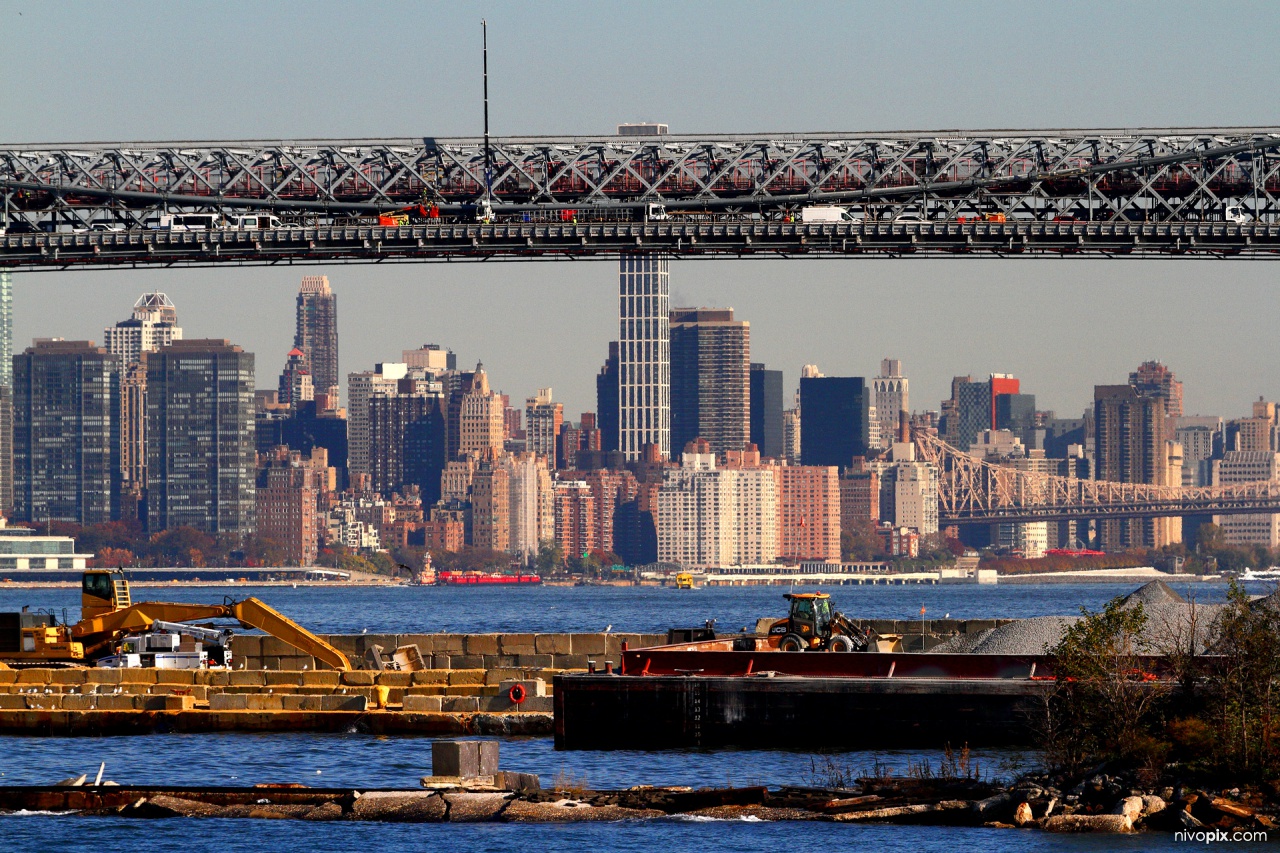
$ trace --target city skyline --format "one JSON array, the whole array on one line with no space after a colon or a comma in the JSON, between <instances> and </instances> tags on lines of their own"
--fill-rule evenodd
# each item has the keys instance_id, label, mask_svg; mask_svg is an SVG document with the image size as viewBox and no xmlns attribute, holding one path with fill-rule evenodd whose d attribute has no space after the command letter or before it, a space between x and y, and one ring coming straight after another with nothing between
<instances>
[{"instance_id":1,"label":"city skyline","mask_svg":"<svg viewBox=\"0 0 1280 853\"><path fill-rule=\"evenodd\" d=\"M1036 409L1054 411L1058 417L1078 417L1093 405L1093 386L1122 383L1143 362L1156 360L1173 370L1185 386L1185 414L1245 417L1253 400L1280 398L1280 381L1261 371L1252 382L1229 353L1188 329L1181 341L1168 340L1168 348L1187 350L1187 340L1199 341L1203 358L1176 359L1130 339L1111 340L1124 326L1124 310L1091 325L1090 333L1074 351L1069 340L1076 325L1037 335L1010 320L1007 339L973 341L952 331L956 353L936 352L930 361L919 357L929 335L948 335L948 323L934 321L932 331L897 342L887 331L893 315L911 301L903 295L862 315L865 324L852 328L813 305L779 304L764 293L734 290L732 276L708 275L700 289L684 275L742 263L785 265L786 261L730 261L717 264L671 262L672 307L730 307L752 326L751 360L783 372L784 398L792 399L802 364L817 364L826 375L874 378L884 357L901 361L912 386L912 411L936 410L949 395L952 376L1013 373L1036 399ZM416 311L392 312L384 317L401 335L366 328L357 318L339 325L343 351L338 373L346 405L346 375L401 360L401 352L430 342L455 351L460 363L484 360L495 390L521 400L551 385L568 422L596 409L595 377L617 332L616 261L585 266L591 280L574 289L590 301L572 300L577 311L556 324L581 339L582 359L547 340L557 333L529 321L518 293L510 298L503 282L486 281L480 266L470 267L441 302L478 288L495 297L494 310L511 312L505 343L514 339L521 349L505 357L490 324L473 315L459 323L418 326ZM293 341L296 291L303 276L328 275L335 294L341 296L346 278L353 290L369 295L358 283L379 272L358 265L262 270L205 271L239 280L223 295L191 286L171 273L134 271L130 283L68 292L84 312L71 319L33 308L50 300L23 287L23 282L41 284L48 273L14 274L14 349L20 350L39 338L104 341L103 329L122 317L143 291L165 291L177 307L189 337L227 338L258 356L257 388L274 388ZM980 328L984 304L1002 304L1000 299L956 307L954 326ZM789 315L837 333L787 336ZM225 314L226 305L243 304L246 290L263 308L242 314ZM1255 316L1241 314L1241 323L1265 325L1264 308ZM266 275L281 285L263 290L252 279ZM1116 304L1135 303L1138 296L1112 293ZM457 271L456 267L427 266L410 269ZM1193 315L1171 327L1192 326ZM695 299L694 289L714 297ZM856 355L844 344L856 341ZM1186 262L1145 262L1180 266ZM1280 292L1270 299L1280 308ZM1050 265L1083 263L1042 261ZM1002 358L995 350L1009 347Z\"/></svg>"}]
</instances>

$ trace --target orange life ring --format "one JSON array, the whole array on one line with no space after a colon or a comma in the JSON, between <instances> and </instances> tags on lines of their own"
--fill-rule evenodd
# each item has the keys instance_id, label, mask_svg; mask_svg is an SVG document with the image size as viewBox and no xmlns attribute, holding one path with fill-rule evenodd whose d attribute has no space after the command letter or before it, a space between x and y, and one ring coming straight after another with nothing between
<instances>
[{"instance_id":1,"label":"orange life ring","mask_svg":"<svg viewBox=\"0 0 1280 853\"><path fill-rule=\"evenodd\" d=\"M517 683L512 685L509 689L508 693L508 697L511 703L518 705L524 702L526 698L526 691L523 685Z\"/></svg>"}]
</instances>

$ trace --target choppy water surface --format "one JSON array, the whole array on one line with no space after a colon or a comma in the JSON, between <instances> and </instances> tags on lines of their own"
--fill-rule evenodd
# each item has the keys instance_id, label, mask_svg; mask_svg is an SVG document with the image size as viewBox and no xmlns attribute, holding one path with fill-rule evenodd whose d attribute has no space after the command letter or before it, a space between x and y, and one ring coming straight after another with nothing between
<instances>
[{"instance_id":1,"label":"choppy water surface","mask_svg":"<svg viewBox=\"0 0 1280 853\"><path fill-rule=\"evenodd\" d=\"M397 825L179 819L149 822L42 815L0 816L0 837L5 849L41 851L171 850L261 853L276 850L427 849L488 851L580 849L604 853L660 849L750 851L804 847L877 851L981 850L1026 851L1142 851L1175 847L1172 837L1054 837L1023 831L676 819L605 824L541 825ZM236 587L138 588L135 599L217 603L225 596L258 596L314 630L327 633L512 632L602 631L654 632L715 618L723 631L753 625L759 616L784 613L781 587L718 588L688 592L646 587L398 588ZM64 739L0 738L0 784L39 784L95 770L105 760L108 778L127 784L226 785L295 781L318 786L413 787L430 766L429 738L298 733L294 734L216 734ZM880 762L901 771L924 760L937 767L941 752L859 752L817 757L789 751L554 752L549 738L502 741L502 766L603 789L641 784L740 785L821 784L828 767L861 774ZM830 587L838 608L856 617L914 619L924 607L926 618L993 618L1077 613L1081 605L1096 608L1132 587L1112 584L1049 584L1029 586ZM0 590L0 612L27 606L66 609L69 619L78 619L78 589ZM1005 776L1034 759L1012 753L988 751L973 755L984 775ZM1221 601L1225 587L1197 583L1178 590L1201 601Z\"/></svg>"}]
</instances>

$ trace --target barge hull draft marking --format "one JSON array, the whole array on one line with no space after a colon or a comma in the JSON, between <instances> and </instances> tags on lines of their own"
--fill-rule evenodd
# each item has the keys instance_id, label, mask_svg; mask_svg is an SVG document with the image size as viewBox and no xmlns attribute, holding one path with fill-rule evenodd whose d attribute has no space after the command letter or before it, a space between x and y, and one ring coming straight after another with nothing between
<instances>
[{"instance_id":1,"label":"barge hull draft marking","mask_svg":"<svg viewBox=\"0 0 1280 853\"><path fill-rule=\"evenodd\" d=\"M562 750L725 748L940 748L947 743L984 747L1031 745L1033 739L1032 718L1037 704L1053 686L1052 681L995 678L823 677L619 676L588 674L555 677L555 748Z\"/></svg>"}]
</instances>

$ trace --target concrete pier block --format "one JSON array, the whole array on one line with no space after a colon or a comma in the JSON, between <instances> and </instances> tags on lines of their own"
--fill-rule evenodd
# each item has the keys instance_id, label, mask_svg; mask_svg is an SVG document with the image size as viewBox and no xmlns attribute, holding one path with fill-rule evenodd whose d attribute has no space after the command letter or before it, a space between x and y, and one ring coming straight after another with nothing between
<instances>
[{"instance_id":1,"label":"concrete pier block","mask_svg":"<svg viewBox=\"0 0 1280 853\"><path fill-rule=\"evenodd\" d=\"M499 654L508 655L535 654L535 638L534 634L514 633L512 634L502 634L498 636L499 642Z\"/></svg>"},{"instance_id":2,"label":"concrete pier block","mask_svg":"<svg viewBox=\"0 0 1280 853\"><path fill-rule=\"evenodd\" d=\"M498 634L477 634L464 637L464 651L466 655L493 655L499 653L499 645Z\"/></svg>"},{"instance_id":3,"label":"concrete pier block","mask_svg":"<svg viewBox=\"0 0 1280 853\"><path fill-rule=\"evenodd\" d=\"M46 668L17 669L17 683L29 685L38 684L42 685L50 682L53 670Z\"/></svg>"},{"instance_id":4,"label":"concrete pier block","mask_svg":"<svg viewBox=\"0 0 1280 853\"><path fill-rule=\"evenodd\" d=\"M263 672L259 670L236 670L229 673L229 685L236 686L262 686L265 682L265 676Z\"/></svg>"},{"instance_id":5,"label":"concrete pier block","mask_svg":"<svg viewBox=\"0 0 1280 853\"><path fill-rule=\"evenodd\" d=\"M248 706L248 694L243 694L220 693L209 696L209 706L211 711L228 711L247 710Z\"/></svg>"},{"instance_id":6,"label":"concrete pier block","mask_svg":"<svg viewBox=\"0 0 1280 853\"><path fill-rule=\"evenodd\" d=\"M157 673L162 671L148 668L124 668L120 670L120 682L126 684L132 683L137 684L152 684L156 683L157 677ZM165 672L184 672L179 670L162 670Z\"/></svg>"},{"instance_id":7,"label":"concrete pier block","mask_svg":"<svg viewBox=\"0 0 1280 853\"><path fill-rule=\"evenodd\" d=\"M403 704L403 710L407 712L418 712L422 713L439 712L442 710L442 697L423 695L409 694L404 697Z\"/></svg>"},{"instance_id":8,"label":"concrete pier block","mask_svg":"<svg viewBox=\"0 0 1280 853\"><path fill-rule=\"evenodd\" d=\"M456 655L464 653L464 635L456 634L438 634L433 636L432 643L432 653L435 655Z\"/></svg>"},{"instance_id":9,"label":"concrete pier block","mask_svg":"<svg viewBox=\"0 0 1280 853\"><path fill-rule=\"evenodd\" d=\"M153 683L166 684L195 685L195 670L171 669L159 669L154 671Z\"/></svg>"},{"instance_id":10,"label":"concrete pier block","mask_svg":"<svg viewBox=\"0 0 1280 853\"><path fill-rule=\"evenodd\" d=\"M73 668L71 669L65 669L53 670L51 674L50 683L68 685L80 685L85 683L86 677L86 669Z\"/></svg>"},{"instance_id":11,"label":"concrete pier block","mask_svg":"<svg viewBox=\"0 0 1280 853\"><path fill-rule=\"evenodd\" d=\"M342 685L361 686L369 686L374 684L374 673L369 671L362 671L358 670L341 673L340 679Z\"/></svg>"},{"instance_id":12,"label":"concrete pier block","mask_svg":"<svg viewBox=\"0 0 1280 853\"><path fill-rule=\"evenodd\" d=\"M347 696L334 695L316 697L320 704L320 711L354 711L363 712L367 710L369 703L367 697L359 695Z\"/></svg>"},{"instance_id":13,"label":"concrete pier block","mask_svg":"<svg viewBox=\"0 0 1280 853\"><path fill-rule=\"evenodd\" d=\"M486 670L480 668L470 669L465 669L460 668L450 670L447 683L451 686L458 685L467 685L484 684Z\"/></svg>"},{"instance_id":14,"label":"concrete pier block","mask_svg":"<svg viewBox=\"0 0 1280 853\"><path fill-rule=\"evenodd\" d=\"M432 743L432 776L471 778L479 775L479 750L476 741L437 740Z\"/></svg>"},{"instance_id":15,"label":"concrete pier block","mask_svg":"<svg viewBox=\"0 0 1280 853\"><path fill-rule=\"evenodd\" d=\"M314 671L301 672L301 685L311 687L336 687L340 682L340 676L338 672L334 671Z\"/></svg>"},{"instance_id":16,"label":"concrete pier block","mask_svg":"<svg viewBox=\"0 0 1280 853\"><path fill-rule=\"evenodd\" d=\"M606 650L606 640L604 634L572 634L571 639L571 650L574 655L603 655Z\"/></svg>"},{"instance_id":17,"label":"concrete pier block","mask_svg":"<svg viewBox=\"0 0 1280 853\"><path fill-rule=\"evenodd\" d=\"M534 653L555 655L570 654L572 650L571 645L570 634L539 634L534 636Z\"/></svg>"},{"instance_id":18,"label":"concrete pier block","mask_svg":"<svg viewBox=\"0 0 1280 853\"><path fill-rule=\"evenodd\" d=\"M120 684L120 678L121 670L112 668L95 668L86 670L86 683L91 684Z\"/></svg>"},{"instance_id":19,"label":"concrete pier block","mask_svg":"<svg viewBox=\"0 0 1280 853\"><path fill-rule=\"evenodd\" d=\"M461 713L476 712L479 710L479 701L477 697L471 696L442 696L441 710L445 712Z\"/></svg>"},{"instance_id":20,"label":"concrete pier block","mask_svg":"<svg viewBox=\"0 0 1280 853\"><path fill-rule=\"evenodd\" d=\"M404 688L412 685L412 673L399 671L387 671L377 673L375 679L375 683L380 686Z\"/></svg>"},{"instance_id":21,"label":"concrete pier block","mask_svg":"<svg viewBox=\"0 0 1280 853\"><path fill-rule=\"evenodd\" d=\"M417 671L412 673L412 681L413 685L425 685L448 684L449 669L432 669Z\"/></svg>"},{"instance_id":22,"label":"concrete pier block","mask_svg":"<svg viewBox=\"0 0 1280 853\"><path fill-rule=\"evenodd\" d=\"M521 668L549 668L555 666L555 659L553 655L528 654L517 655L516 665Z\"/></svg>"}]
</instances>

